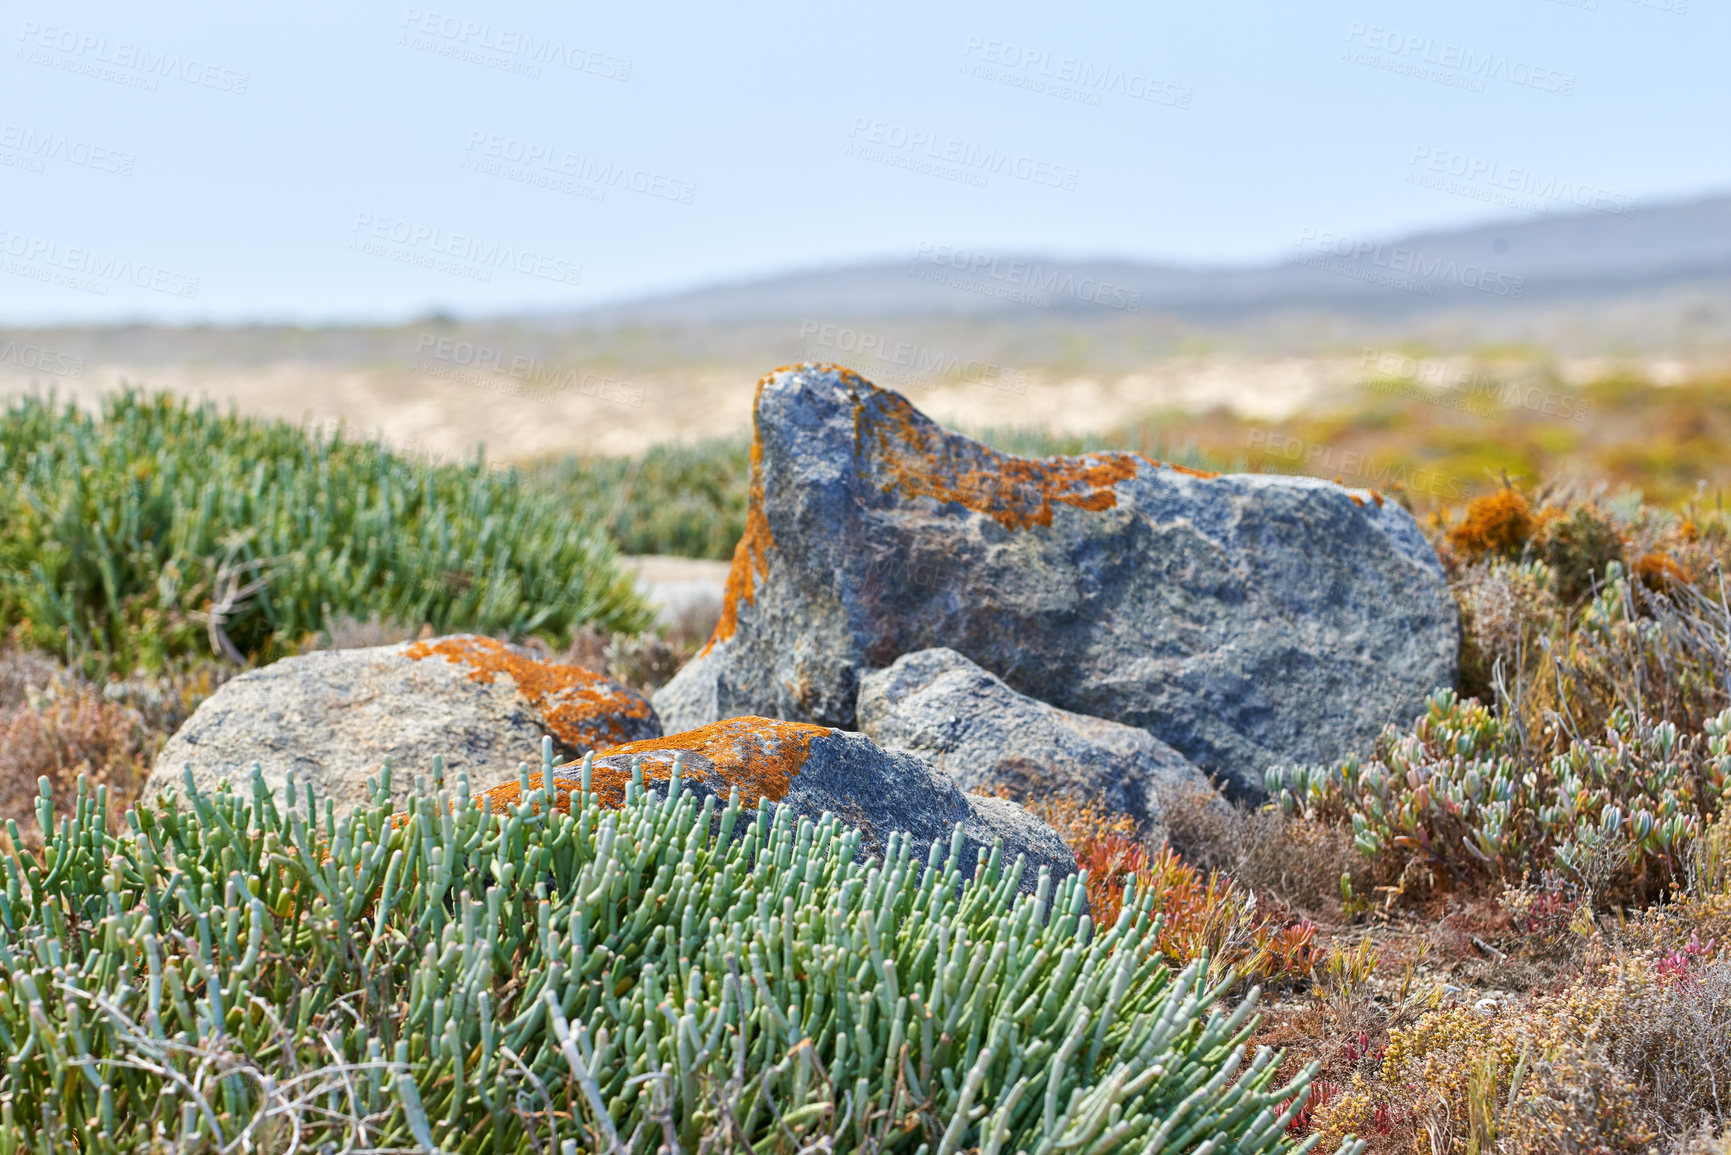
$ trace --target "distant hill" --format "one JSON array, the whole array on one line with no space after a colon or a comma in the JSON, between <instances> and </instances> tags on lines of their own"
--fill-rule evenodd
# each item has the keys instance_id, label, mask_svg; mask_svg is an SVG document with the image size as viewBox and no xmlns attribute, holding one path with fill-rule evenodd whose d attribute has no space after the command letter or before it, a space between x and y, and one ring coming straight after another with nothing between
<instances>
[{"instance_id":1,"label":"distant hill","mask_svg":"<svg viewBox=\"0 0 1731 1155\"><path fill-rule=\"evenodd\" d=\"M1249 268L1190 268L1114 260L1070 260L1011 253L965 252L925 244L901 259L753 279L592 309L566 318L583 325L708 325L818 317L994 317L1033 309L1060 314L1161 313L1204 323L1241 321L1263 314L1301 310L1389 318L1435 310L1612 299L1696 285L1731 295L1731 194L1693 200L1632 208L1633 216L1584 211L1390 239L1324 234L1307 235L1282 260Z\"/></svg>"}]
</instances>

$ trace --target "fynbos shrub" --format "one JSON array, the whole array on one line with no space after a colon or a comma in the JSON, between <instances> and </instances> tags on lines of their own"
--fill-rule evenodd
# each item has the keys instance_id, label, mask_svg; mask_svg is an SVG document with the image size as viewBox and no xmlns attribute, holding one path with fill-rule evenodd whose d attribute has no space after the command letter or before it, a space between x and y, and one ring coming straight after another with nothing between
<instances>
[{"instance_id":1,"label":"fynbos shrub","mask_svg":"<svg viewBox=\"0 0 1731 1155\"><path fill-rule=\"evenodd\" d=\"M1524 755L1512 726L1478 701L1440 690L1409 732L1386 729L1371 760L1350 757L1336 768L1271 768L1266 778L1270 793L1287 811L1352 824L1355 845L1366 855L1393 855L1422 864L1438 877L1518 878L1524 871L1556 868L1579 873L1589 857L1608 849L1623 859L1622 884L1661 884L1679 876L1687 843L1719 809L1731 782L1731 709L1708 721L1703 735L1683 735L1673 723L1638 721L1622 710L1614 713L1603 739L1575 739L1563 752L1547 758Z\"/></svg>"}]
</instances>

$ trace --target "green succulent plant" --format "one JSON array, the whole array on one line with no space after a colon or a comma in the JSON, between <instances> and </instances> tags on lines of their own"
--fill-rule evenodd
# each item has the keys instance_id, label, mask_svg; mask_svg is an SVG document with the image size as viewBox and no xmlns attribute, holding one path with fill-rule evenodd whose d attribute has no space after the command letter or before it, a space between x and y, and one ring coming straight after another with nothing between
<instances>
[{"instance_id":1,"label":"green succulent plant","mask_svg":"<svg viewBox=\"0 0 1731 1155\"><path fill-rule=\"evenodd\" d=\"M629 577L613 565L613 549L591 511L565 503L508 470L415 461L374 444L311 432L293 424L219 414L215 406L128 391L105 396L97 418L42 397L14 400L0 415L0 627L19 629L26 643L118 672L160 668L175 658L217 650L234 661L275 658L343 616L512 635L542 634L557 642L584 623L629 633L646 628L652 618Z\"/></svg>"},{"instance_id":2,"label":"green succulent plant","mask_svg":"<svg viewBox=\"0 0 1731 1155\"><path fill-rule=\"evenodd\" d=\"M1370 760L1351 756L1335 767L1274 767L1265 774L1269 794L1286 812L1351 823L1355 847L1367 856L1394 854L1447 875L1518 878L1527 870L1562 869L1579 875L1587 859L1602 849L1613 849L1633 872L1650 865L1674 870L1684 847L1719 810L1731 786L1731 708L1708 720L1701 735L1682 735L1675 723L1640 720L1625 710L1614 711L1604 737L1572 740L1563 752L1546 757L1523 754L1512 726L1479 702L1442 689L1430 698L1425 712L1406 733L1388 727Z\"/></svg>"},{"instance_id":3,"label":"green succulent plant","mask_svg":"<svg viewBox=\"0 0 1731 1155\"><path fill-rule=\"evenodd\" d=\"M1280 1152L1310 1149L1286 1136L1316 1068L1279 1081L1280 1054L1248 1047L1256 991L1230 1010L1217 1005L1232 981L1208 983L1205 957L1174 973L1152 947L1151 895L1130 895L1113 926L1093 928L1080 875L1019 892L1023 862L1004 863L999 849L964 862L962 835L923 848L893 834L881 861L861 854L862 834L827 815L818 823L767 804L754 812L682 790L677 771L665 794L645 790L638 772L619 810L596 803L584 763L583 788L562 813L537 790L510 814L450 801L470 796L463 780L392 819L387 763L369 807L341 819L293 782L273 797L256 768L249 789L164 796L108 828L105 791L81 788L74 811L57 819L45 794L37 809L48 842L41 860L16 852L5 859L0 928L0 1155L26 1151L413 1149L449 1152L718 1150L962 1152Z\"/></svg>"}]
</instances>

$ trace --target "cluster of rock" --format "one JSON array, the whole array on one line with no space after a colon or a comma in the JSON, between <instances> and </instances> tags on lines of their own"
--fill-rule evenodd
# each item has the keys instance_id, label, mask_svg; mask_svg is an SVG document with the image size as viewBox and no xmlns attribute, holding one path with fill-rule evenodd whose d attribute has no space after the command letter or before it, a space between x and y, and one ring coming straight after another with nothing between
<instances>
[{"instance_id":1,"label":"cluster of rock","mask_svg":"<svg viewBox=\"0 0 1731 1155\"><path fill-rule=\"evenodd\" d=\"M677 750L690 789L779 801L812 818L831 811L880 840L893 828L937 838L959 822L969 839L1071 870L1074 863L1050 829L1009 800L1059 795L1120 810L1153 831L1167 802L1183 794L1256 798L1270 764L1325 762L1368 747L1386 723L1409 721L1435 687L1454 684L1459 624L1439 563L1408 512L1377 494L1310 478L1209 474L1118 452L1037 460L1006 455L936 426L901 397L834 366L801 365L766 376L757 389L750 508L710 642L650 701L598 675L486 639L464 636L288 659L230 681L199 709L159 755L151 786L175 786L187 765L201 785L247 776L255 759L275 787L292 771L341 805L364 801L366 776L388 755L397 769L429 767L435 753L472 781L507 778L520 760L539 766L543 733L569 758L595 750L595 790L607 802L639 761L649 781L665 778ZM515 778L486 796L500 804L519 787ZM569 791L575 769L563 767L553 785Z\"/></svg>"},{"instance_id":2,"label":"cluster of rock","mask_svg":"<svg viewBox=\"0 0 1731 1155\"><path fill-rule=\"evenodd\" d=\"M1121 452L1035 460L1006 455L935 425L900 396L834 367L800 366L767 376L758 389L751 509L716 632L706 649L655 696L657 710L674 730L745 712L853 728L863 676L920 650L947 646L1026 695L1056 707L1145 729L1236 794L1254 796L1271 763L1324 761L1370 742L1387 722L1409 722L1433 688L1454 683L1459 623L1440 564L1408 512L1377 494L1311 478L1265 475L1211 475Z\"/></svg>"}]
</instances>

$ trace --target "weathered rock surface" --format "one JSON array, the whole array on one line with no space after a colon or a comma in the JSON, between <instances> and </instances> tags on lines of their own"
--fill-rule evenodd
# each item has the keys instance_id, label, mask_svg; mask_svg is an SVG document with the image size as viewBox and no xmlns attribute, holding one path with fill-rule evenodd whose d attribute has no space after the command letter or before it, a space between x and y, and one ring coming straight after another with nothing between
<instances>
[{"instance_id":1,"label":"weathered rock surface","mask_svg":"<svg viewBox=\"0 0 1731 1155\"><path fill-rule=\"evenodd\" d=\"M964 655L1021 692L1068 710L1145 728L1243 795L1260 795L1262 770L1278 762L1324 762L1371 745L1384 723L1411 721L1431 689L1455 683L1459 620L1439 563L1411 516L1378 494L1316 479L1266 475L1209 475L1122 452L1034 460L1001 453L937 427L902 398L838 367L805 364L770 374L758 386L748 527L736 551L720 622L706 647L654 699L668 727L682 730L745 713L852 728L860 675L911 652L945 645Z\"/></svg>"},{"instance_id":2,"label":"weathered rock surface","mask_svg":"<svg viewBox=\"0 0 1731 1155\"><path fill-rule=\"evenodd\" d=\"M783 722L757 717L734 717L693 731L625 745L593 760L590 788L602 804L621 805L634 761L639 761L646 786L666 790L675 755L681 755L682 789L716 796L722 806L737 787L744 807L755 810L764 800L790 806L798 815L816 821L826 812L866 833L862 850L880 855L892 831L907 831L921 848L938 839L947 840L959 822L965 835L964 861L971 868L978 850L1002 838L1006 866L1024 853L1028 860L1021 887L1032 894L1041 865L1050 867L1055 880L1076 870L1074 855L1051 828L1008 799L964 793L953 780L916 755L882 749L861 734L811 724ZM555 767L552 782L555 806L568 809L570 793L581 789L581 764ZM495 812L522 802L521 781L512 779L479 795ZM541 788L541 771L530 774L530 790Z\"/></svg>"},{"instance_id":3,"label":"weathered rock surface","mask_svg":"<svg viewBox=\"0 0 1731 1155\"><path fill-rule=\"evenodd\" d=\"M252 762L259 761L269 788L280 791L289 772L343 809L371 802L366 783L388 755L393 763L393 796L400 800L412 792L414 775L430 775L433 757L442 755L448 775L467 773L472 781L489 782L515 772L520 761L540 766L542 735L551 735L562 758L661 734L660 722L647 699L587 669L540 660L525 650L483 637L459 635L387 646L319 652L288 658L236 677L219 688L165 744L146 786L147 794L183 786L182 767L190 764L196 785L208 791L224 776L238 785L250 780Z\"/></svg>"},{"instance_id":4,"label":"weathered rock surface","mask_svg":"<svg viewBox=\"0 0 1731 1155\"><path fill-rule=\"evenodd\" d=\"M888 668L864 673L856 706L860 731L884 748L910 752L931 762L966 790L1004 788L1016 801L1063 796L1084 804L1099 802L1134 818L1146 832L1162 826L1163 801L1175 801L1183 795L1214 797L1213 784L1182 755L1141 728L1062 710L1022 694L952 649L936 648L902 656Z\"/></svg>"}]
</instances>

